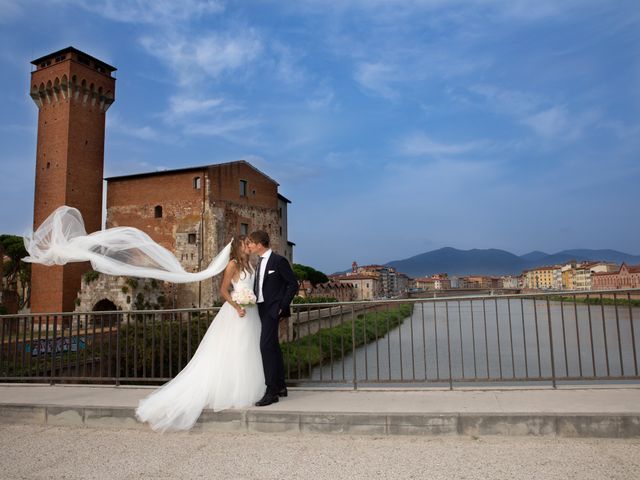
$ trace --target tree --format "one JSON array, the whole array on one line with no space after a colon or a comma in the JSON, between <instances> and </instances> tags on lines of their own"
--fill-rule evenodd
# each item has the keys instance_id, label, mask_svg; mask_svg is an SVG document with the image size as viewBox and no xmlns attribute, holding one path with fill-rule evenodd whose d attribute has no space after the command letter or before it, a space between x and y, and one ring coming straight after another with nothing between
<instances>
[{"instance_id":1,"label":"tree","mask_svg":"<svg viewBox=\"0 0 640 480\"><path fill-rule=\"evenodd\" d=\"M299 281L309 280L314 287L319 284L324 283L329 281L328 277L322 272L314 269L312 267L300 264L293 264L293 270L297 277Z\"/></svg>"},{"instance_id":2,"label":"tree","mask_svg":"<svg viewBox=\"0 0 640 480\"><path fill-rule=\"evenodd\" d=\"M30 298L31 264L22 262L22 258L28 255L25 247L23 238L19 236L2 234L0 237L0 252L4 252L0 257L1 266L0 273L6 279L8 291L15 292L18 296L20 309L27 305ZM20 282L22 289L18 292L18 282ZM3 259L8 256L8 260Z\"/></svg>"}]
</instances>

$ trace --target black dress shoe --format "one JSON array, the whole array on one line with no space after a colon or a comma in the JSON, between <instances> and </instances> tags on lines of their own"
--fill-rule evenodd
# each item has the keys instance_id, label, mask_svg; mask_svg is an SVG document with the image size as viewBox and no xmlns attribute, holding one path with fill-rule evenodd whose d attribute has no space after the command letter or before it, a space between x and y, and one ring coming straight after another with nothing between
<instances>
[{"instance_id":1,"label":"black dress shoe","mask_svg":"<svg viewBox=\"0 0 640 480\"><path fill-rule=\"evenodd\" d=\"M280 400L277 394L265 393L265 395L258 401L254 405L258 407L267 406L271 404L276 403Z\"/></svg>"},{"instance_id":2,"label":"black dress shoe","mask_svg":"<svg viewBox=\"0 0 640 480\"><path fill-rule=\"evenodd\" d=\"M288 391L286 387L284 387L278 391L278 397L287 397L288 395Z\"/></svg>"}]
</instances>

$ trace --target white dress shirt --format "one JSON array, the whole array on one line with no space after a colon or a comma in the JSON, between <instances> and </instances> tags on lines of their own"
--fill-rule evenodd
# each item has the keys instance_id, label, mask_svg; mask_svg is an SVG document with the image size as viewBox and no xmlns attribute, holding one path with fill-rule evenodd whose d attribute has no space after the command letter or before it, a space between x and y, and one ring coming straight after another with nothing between
<instances>
[{"instance_id":1,"label":"white dress shirt","mask_svg":"<svg viewBox=\"0 0 640 480\"><path fill-rule=\"evenodd\" d=\"M264 300L262 289L266 273L266 269L268 261L273 250L269 249L261 255L262 260L260 266L259 279L258 294L257 303L261 303L265 301Z\"/></svg>"}]
</instances>

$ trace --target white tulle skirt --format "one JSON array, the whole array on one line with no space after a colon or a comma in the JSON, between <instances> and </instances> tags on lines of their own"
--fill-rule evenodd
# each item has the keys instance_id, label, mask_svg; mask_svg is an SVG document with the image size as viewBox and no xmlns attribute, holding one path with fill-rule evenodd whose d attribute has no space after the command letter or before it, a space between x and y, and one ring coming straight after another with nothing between
<instances>
[{"instance_id":1,"label":"white tulle skirt","mask_svg":"<svg viewBox=\"0 0 640 480\"><path fill-rule=\"evenodd\" d=\"M189 363L176 377L139 402L135 417L142 422L148 422L153 430L159 431L191 429L205 407L217 411L232 408L244 408L252 405L264 395L266 388L259 345L261 328L257 307L248 307L246 317L239 317L235 309L225 302L211 324Z\"/></svg>"}]
</instances>

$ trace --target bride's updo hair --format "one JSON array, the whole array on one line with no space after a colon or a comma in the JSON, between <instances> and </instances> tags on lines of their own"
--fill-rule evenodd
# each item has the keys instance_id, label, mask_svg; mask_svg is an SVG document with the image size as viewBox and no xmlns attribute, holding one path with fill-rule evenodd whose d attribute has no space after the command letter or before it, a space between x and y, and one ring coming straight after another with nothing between
<instances>
[{"instance_id":1,"label":"bride's updo hair","mask_svg":"<svg viewBox=\"0 0 640 480\"><path fill-rule=\"evenodd\" d=\"M249 256L244 252L244 248L247 238L245 235L237 235L233 240L231 246L230 259L236 262L239 268L240 272L244 272L249 273L253 272L253 268L249 260Z\"/></svg>"}]
</instances>

